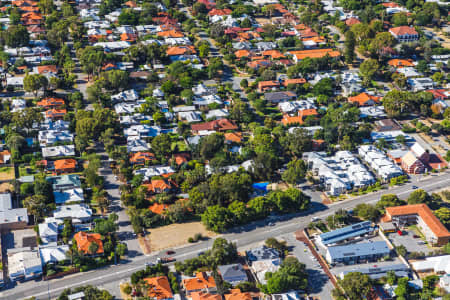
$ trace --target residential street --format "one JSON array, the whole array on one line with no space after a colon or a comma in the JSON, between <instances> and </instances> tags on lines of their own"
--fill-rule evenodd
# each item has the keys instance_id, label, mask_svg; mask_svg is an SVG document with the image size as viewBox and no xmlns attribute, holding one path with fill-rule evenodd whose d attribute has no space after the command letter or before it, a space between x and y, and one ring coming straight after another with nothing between
<instances>
[{"instance_id":1,"label":"residential street","mask_svg":"<svg viewBox=\"0 0 450 300\"><path fill-rule=\"evenodd\" d=\"M416 186L430 192L450 186L450 173L446 173L439 176L435 175L405 185L392 188L342 202L338 202L327 206L320 203L320 199L314 197L312 206L309 211L287 218L283 221L275 222L274 226L270 227L263 221L236 228L231 232L221 236L236 243L239 249L245 248L249 246L263 241L270 237L276 237L285 236L307 226L310 222L312 217L316 216L322 218L332 214L339 209L349 210L360 203L376 203L382 194L393 193L404 199L413 191L412 186ZM15 300L33 296L37 299L48 299L57 295L66 288L89 284L100 287L105 285L118 287L121 281L125 280L134 272L145 267L145 262L154 261L162 254L158 253L147 257L138 252L118 266L112 266L84 273L76 274L47 282L39 280L20 283L13 289L2 291L0 295L0 299ZM178 260L183 260L194 257L212 245L211 241L205 241L200 243L187 246L177 249L174 257ZM111 173L108 177L108 192L114 196L114 178ZM128 228L122 216L120 232L127 232ZM127 241L131 251L134 244L133 239Z\"/></svg>"}]
</instances>

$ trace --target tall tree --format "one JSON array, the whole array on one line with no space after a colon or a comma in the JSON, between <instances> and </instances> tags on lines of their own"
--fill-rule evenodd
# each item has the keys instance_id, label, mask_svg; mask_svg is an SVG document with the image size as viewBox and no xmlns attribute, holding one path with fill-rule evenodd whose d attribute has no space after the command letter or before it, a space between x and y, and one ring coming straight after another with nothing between
<instances>
[{"instance_id":1,"label":"tall tree","mask_svg":"<svg viewBox=\"0 0 450 300\"><path fill-rule=\"evenodd\" d=\"M355 35L352 30L348 30L345 34L345 49L344 53L345 61L346 63L350 64L354 61L355 57L355 50L356 42Z\"/></svg>"}]
</instances>

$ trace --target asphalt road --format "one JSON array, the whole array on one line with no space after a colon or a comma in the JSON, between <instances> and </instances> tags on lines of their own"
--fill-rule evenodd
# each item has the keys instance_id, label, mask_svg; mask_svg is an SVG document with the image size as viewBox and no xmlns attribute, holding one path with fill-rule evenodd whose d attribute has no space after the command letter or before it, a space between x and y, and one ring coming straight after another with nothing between
<instances>
[{"instance_id":1,"label":"asphalt road","mask_svg":"<svg viewBox=\"0 0 450 300\"><path fill-rule=\"evenodd\" d=\"M405 198L413 191L412 186L416 186L430 192L450 186L450 173L446 173L439 176L435 175L400 186L384 190L349 200L338 202L327 206L314 201L310 210L296 215L283 218L286 220L275 221L273 226L269 226L263 221L235 228L232 232L222 235L225 239L235 242L240 249L263 241L270 237L276 237L292 233L307 226L313 216L324 218L339 209L344 209L348 210L360 203L376 203L382 194L395 193L401 198ZM118 284L122 281L129 278L132 273L145 267L145 262L154 261L162 254L156 253L150 256L145 256L138 253L127 261L123 261L120 265L103 268L84 273L75 274L46 282L42 281L31 281L19 284L12 289L0 292L0 298L6 300L16 300L34 296L38 299L49 299L57 296L66 288L89 284L96 286L110 285L114 283ZM198 253L206 250L212 246L212 240L176 249L175 257L178 261L196 257Z\"/></svg>"}]
</instances>

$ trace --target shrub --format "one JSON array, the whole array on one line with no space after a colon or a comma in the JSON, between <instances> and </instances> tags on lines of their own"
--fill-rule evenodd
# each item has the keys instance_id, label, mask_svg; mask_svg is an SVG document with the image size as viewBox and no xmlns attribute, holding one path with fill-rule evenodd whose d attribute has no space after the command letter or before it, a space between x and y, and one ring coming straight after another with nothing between
<instances>
[{"instance_id":1,"label":"shrub","mask_svg":"<svg viewBox=\"0 0 450 300\"><path fill-rule=\"evenodd\" d=\"M191 237L188 238L188 243L194 243L194 239Z\"/></svg>"},{"instance_id":2,"label":"shrub","mask_svg":"<svg viewBox=\"0 0 450 300\"><path fill-rule=\"evenodd\" d=\"M202 234L200 233L198 233L194 235L194 240L197 241L204 239L203 238Z\"/></svg>"},{"instance_id":3,"label":"shrub","mask_svg":"<svg viewBox=\"0 0 450 300\"><path fill-rule=\"evenodd\" d=\"M127 284L128 285L124 286L122 290L123 290L123 291L126 295L130 295L132 291L132 289L131 285Z\"/></svg>"}]
</instances>

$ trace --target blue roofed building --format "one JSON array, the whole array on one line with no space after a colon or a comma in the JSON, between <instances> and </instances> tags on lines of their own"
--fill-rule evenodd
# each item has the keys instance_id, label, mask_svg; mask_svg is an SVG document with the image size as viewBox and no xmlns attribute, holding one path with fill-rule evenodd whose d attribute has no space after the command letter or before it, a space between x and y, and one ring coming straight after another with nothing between
<instances>
[{"instance_id":1,"label":"blue roofed building","mask_svg":"<svg viewBox=\"0 0 450 300\"><path fill-rule=\"evenodd\" d=\"M327 247L327 252L325 257L330 264L335 264L339 263L346 264L352 264L361 262L366 261L373 261L391 254L390 253L390 249L385 241L379 241L375 242L355 244L340 246Z\"/></svg>"},{"instance_id":2,"label":"blue roofed building","mask_svg":"<svg viewBox=\"0 0 450 300\"><path fill-rule=\"evenodd\" d=\"M355 224L342 228L332 231L324 233L319 236L321 243L326 246L341 243L345 241L366 235L372 233L374 229L370 221L366 221Z\"/></svg>"},{"instance_id":3,"label":"blue roofed building","mask_svg":"<svg viewBox=\"0 0 450 300\"><path fill-rule=\"evenodd\" d=\"M339 278L343 279L345 275L351 272L359 272L363 274L369 275L369 277L376 280L388 275L386 274L390 271L395 272L395 275L400 278L403 277L409 277L410 269L406 264L400 263L399 264L379 265L368 267L353 267L355 268L345 270L339 273Z\"/></svg>"},{"instance_id":4,"label":"blue roofed building","mask_svg":"<svg viewBox=\"0 0 450 300\"><path fill-rule=\"evenodd\" d=\"M70 189L80 188L81 186L81 182L78 174L67 174L65 175L47 177L47 179L52 185L53 191L64 191Z\"/></svg>"}]
</instances>

